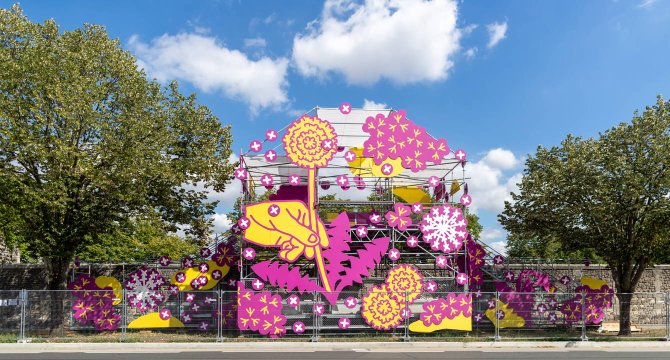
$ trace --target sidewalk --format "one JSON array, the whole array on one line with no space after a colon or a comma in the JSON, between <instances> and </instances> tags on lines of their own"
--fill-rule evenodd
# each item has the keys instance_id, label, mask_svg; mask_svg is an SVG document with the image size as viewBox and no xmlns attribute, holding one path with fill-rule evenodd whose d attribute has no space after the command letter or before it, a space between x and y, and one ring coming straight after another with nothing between
<instances>
[{"instance_id":1,"label":"sidewalk","mask_svg":"<svg viewBox=\"0 0 670 360\"><path fill-rule=\"evenodd\" d=\"M579 341L573 342L406 342L320 342L316 343L302 342L234 342L212 343L32 343L0 344L0 353L80 352L109 353L164 353L187 352L251 352L304 352L325 351L388 352L433 352L456 351L521 351L525 352L540 351L592 351L596 350L611 351L670 351L670 342L662 341L641 341L595 342L591 341L583 342Z\"/></svg>"}]
</instances>

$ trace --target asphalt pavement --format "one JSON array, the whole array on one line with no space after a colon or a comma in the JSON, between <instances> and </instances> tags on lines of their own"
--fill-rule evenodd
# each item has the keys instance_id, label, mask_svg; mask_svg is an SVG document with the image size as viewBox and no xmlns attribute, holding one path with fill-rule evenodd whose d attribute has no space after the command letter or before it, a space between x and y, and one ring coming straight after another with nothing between
<instances>
[{"instance_id":1,"label":"asphalt pavement","mask_svg":"<svg viewBox=\"0 0 670 360\"><path fill-rule=\"evenodd\" d=\"M277 360L312 359L316 360L399 359L418 359L422 360L439 359L539 359L543 360L566 359L606 359L610 360L627 359L643 360L648 359L670 359L670 342L657 341L653 342L471 342L464 343L448 342L381 342L377 343L357 342L320 342L316 343L300 342L235 342L213 343L50 343L0 344L0 360L84 359L89 360L191 360L228 359L243 360L250 359Z\"/></svg>"},{"instance_id":2,"label":"asphalt pavement","mask_svg":"<svg viewBox=\"0 0 670 360\"><path fill-rule=\"evenodd\" d=\"M316 360L332 360L381 359L385 360L394 359L420 359L424 360L437 359L538 359L547 360L572 359L668 359L670 354L666 352L572 351L557 351L553 350L539 351L506 351L494 350L492 351L458 351L436 352L372 352L338 351L292 352L273 353L269 352L195 352L159 353L144 353L138 354L120 353L58 352L0 354L0 359L25 360L80 360L117 360L121 359L136 360L209 360L233 359L240 360L252 359L283 360L305 359Z\"/></svg>"}]
</instances>

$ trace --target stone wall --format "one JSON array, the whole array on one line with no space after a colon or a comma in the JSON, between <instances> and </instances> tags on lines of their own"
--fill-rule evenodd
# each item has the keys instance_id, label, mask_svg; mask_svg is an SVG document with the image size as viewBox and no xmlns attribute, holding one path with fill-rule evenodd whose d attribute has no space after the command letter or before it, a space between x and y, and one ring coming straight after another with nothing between
<instances>
[{"instance_id":1,"label":"stone wall","mask_svg":"<svg viewBox=\"0 0 670 360\"><path fill-rule=\"evenodd\" d=\"M667 305L670 305L670 265L658 265L647 270L641 279L633 300L632 322L636 324L664 326L667 320ZM44 272L44 266L39 264L2 264L0 268L0 291L25 289L30 290L42 290L46 288ZM576 283L581 276L589 276L605 280L612 288L614 285L609 268L603 265L592 265L586 268L581 265L553 265L544 266L544 271L550 273L558 287L558 292L573 292ZM78 271L96 276L104 275L115 277L123 281L123 274L127 274L137 269L140 265L83 265ZM608 313L606 321L617 321L619 317L618 310L618 301L615 296L613 307ZM564 275L568 275L573 279L573 283L566 288L556 281ZM520 265L510 265L506 267L517 272L525 267ZM485 291L492 291L490 288Z\"/></svg>"},{"instance_id":2,"label":"stone wall","mask_svg":"<svg viewBox=\"0 0 670 360\"><path fill-rule=\"evenodd\" d=\"M635 294L632 300L632 308L631 319L634 324L641 325L650 325L665 326L668 315L668 305L670 305L670 272L670 265L658 265L645 271L637 286ZM557 284L559 292L572 292L581 276L588 276L605 280L610 287L614 288L614 282L609 268L605 265L592 265L588 267L581 265L550 265L543 270L550 274ZM619 302L615 295L612 309L607 312L606 321L619 321ZM570 276L574 281L566 287L556 281L565 275ZM509 265L510 269L519 270L521 266Z\"/></svg>"}]
</instances>

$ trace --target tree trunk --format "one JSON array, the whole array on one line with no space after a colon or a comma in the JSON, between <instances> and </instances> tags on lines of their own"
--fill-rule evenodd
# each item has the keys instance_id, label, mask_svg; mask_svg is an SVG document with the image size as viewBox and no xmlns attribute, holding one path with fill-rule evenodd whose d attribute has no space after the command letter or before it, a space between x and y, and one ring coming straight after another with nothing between
<instances>
[{"instance_id":1,"label":"tree trunk","mask_svg":"<svg viewBox=\"0 0 670 360\"><path fill-rule=\"evenodd\" d=\"M47 290L67 290L67 273L73 256L53 256L44 259L46 267L47 285Z\"/></svg>"},{"instance_id":2,"label":"tree trunk","mask_svg":"<svg viewBox=\"0 0 670 360\"><path fill-rule=\"evenodd\" d=\"M46 326L51 336L57 336L62 335L63 325L70 309L66 305L65 299L70 295L63 291L67 289L67 274L72 256L52 256L44 259L46 267L47 285L47 291L46 296L40 297L42 304L41 308L47 307L47 311L49 315Z\"/></svg>"},{"instance_id":3,"label":"tree trunk","mask_svg":"<svg viewBox=\"0 0 670 360\"><path fill-rule=\"evenodd\" d=\"M629 293L617 293L616 295L619 301L619 310L620 318L619 325L620 327L618 335L631 335L631 303L633 294Z\"/></svg>"}]
</instances>

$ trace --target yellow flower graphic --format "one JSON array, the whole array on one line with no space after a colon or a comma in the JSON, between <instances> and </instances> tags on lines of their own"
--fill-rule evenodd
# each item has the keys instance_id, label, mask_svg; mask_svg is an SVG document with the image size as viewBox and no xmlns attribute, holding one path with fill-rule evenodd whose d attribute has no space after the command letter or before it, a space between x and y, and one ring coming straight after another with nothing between
<instances>
[{"instance_id":1,"label":"yellow flower graphic","mask_svg":"<svg viewBox=\"0 0 670 360\"><path fill-rule=\"evenodd\" d=\"M388 289L397 299L400 304L404 304L406 299L409 304L414 302L421 294L423 287L423 279L421 274L415 266L406 264L402 264L390 270L385 281L388 285Z\"/></svg>"},{"instance_id":2,"label":"yellow flower graphic","mask_svg":"<svg viewBox=\"0 0 670 360\"><path fill-rule=\"evenodd\" d=\"M362 318L373 328L379 330L388 330L396 327L402 322L401 309L403 307L396 298L395 294L391 293L385 283L384 285L372 287L368 293L362 300Z\"/></svg>"},{"instance_id":3,"label":"yellow flower graphic","mask_svg":"<svg viewBox=\"0 0 670 360\"><path fill-rule=\"evenodd\" d=\"M312 169L325 167L337 151L337 137L335 131L329 122L321 120L316 116L312 117L304 116L290 125L283 139L284 146L287 156L292 162L298 166Z\"/></svg>"}]
</instances>

